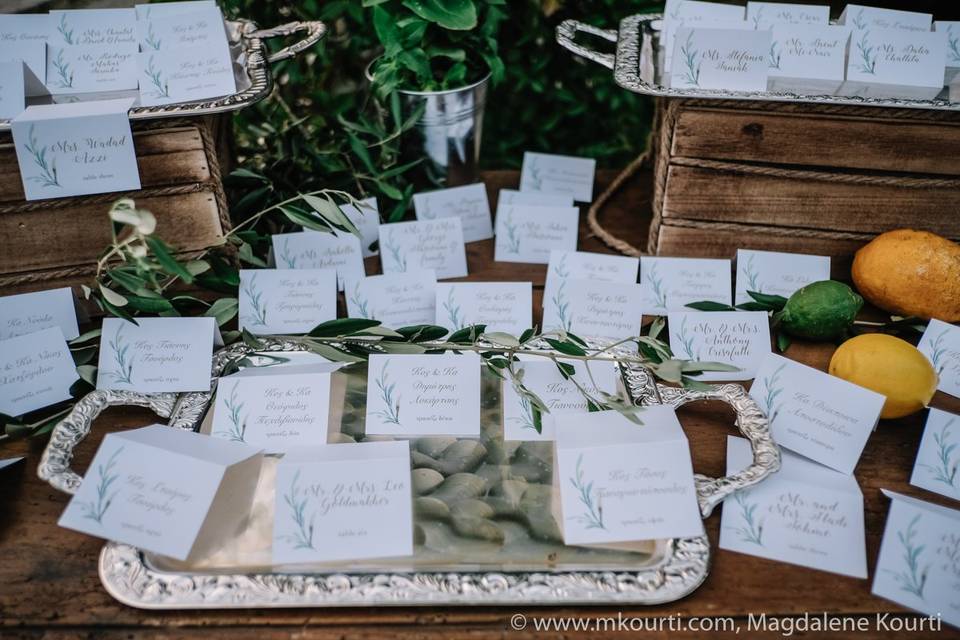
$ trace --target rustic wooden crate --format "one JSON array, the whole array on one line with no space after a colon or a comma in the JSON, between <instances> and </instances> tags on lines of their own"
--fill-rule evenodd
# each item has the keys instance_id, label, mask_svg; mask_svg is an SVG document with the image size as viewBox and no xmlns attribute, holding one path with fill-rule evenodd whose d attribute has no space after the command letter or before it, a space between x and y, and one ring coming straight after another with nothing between
<instances>
[{"instance_id":1,"label":"rustic wooden crate","mask_svg":"<svg viewBox=\"0 0 960 640\"><path fill-rule=\"evenodd\" d=\"M834 277L847 278L853 253L881 231L904 227L928 230L953 239L960 238L960 114L951 112L769 103L722 103L700 100L673 100L660 103L655 134L656 148L654 202L648 250L655 254L728 258L740 248L825 254L833 258Z\"/></svg>"},{"instance_id":2,"label":"rustic wooden crate","mask_svg":"<svg viewBox=\"0 0 960 640\"><path fill-rule=\"evenodd\" d=\"M153 212L158 222L156 233L181 253L190 254L219 243L231 226L222 181L223 163L228 161L223 151L228 143L228 123L223 115L199 118L162 120L133 124L133 135L142 188L137 191L38 201L25 201L14 148L9 132L0 136L0 206L0 293L6 294L62 286L78 286L93 275L96 258L110 242L111 232L107 213L110 203L121 197L133 197L139 206Z\"/></svg>"}]
</instances>

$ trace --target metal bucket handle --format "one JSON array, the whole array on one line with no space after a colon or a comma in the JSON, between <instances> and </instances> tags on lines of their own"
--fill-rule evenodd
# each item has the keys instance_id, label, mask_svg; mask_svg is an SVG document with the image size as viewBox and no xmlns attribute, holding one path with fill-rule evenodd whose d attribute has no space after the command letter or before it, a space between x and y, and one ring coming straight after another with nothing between
<instances>
[{"instance_id":1,"label":"metal bucket handle","mask_svg":"<svg viewBox=\"0 0 960 640\"><path fill-rule=\"evenodd\" d=\"M244 35L249 38L257 38L265 40L277 37L285 37L304 31L308 34L302 39L268 56L267 63L273 63L290 58L311 47L325 37L328 28L322 21L303 21L301 22L292 22L266 29L257 30Z\"/></svg>"},{"instance_id":2,"label":"metal bucket handle","mask_svg":"<svg viewBox=\"0 0 960 640\"><path fill-rule=\"evenodd\" d=\"M617 30L603 29L572 19L567 19L556 27L556 41L563 47L577 55L592 61L613 71L615 63L615 55L608 53L603 53L577 43L575 39L578 32L582 32L597 36L613 43L617 43L619 35Z\"/></svg>"}]
</instances>

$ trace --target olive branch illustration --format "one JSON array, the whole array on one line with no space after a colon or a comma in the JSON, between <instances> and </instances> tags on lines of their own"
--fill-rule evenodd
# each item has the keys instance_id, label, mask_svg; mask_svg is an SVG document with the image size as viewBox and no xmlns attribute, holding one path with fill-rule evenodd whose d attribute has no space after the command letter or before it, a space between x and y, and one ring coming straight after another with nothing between
<instances>
[{"instance_id":1,"label":"olive branch illustration","mask_svg":"<svg viewBox=\"0 0 960 640\"><path fill-rule=\"evenodd\" d=\"M106 375L112 376L117 383L131 385L133 384L132 376L134 364L134 359L130 356L129 352L131 345L127 342L123 332L125 324L121 324L117 329L112 339L109 340L109 344L113 352L116 371L108 372Z\"/></svg>"},{"instance_id":2,"label":"olive branch illustration","mask_svg":"<svg viewBox=\"0 0 960 640\"><path fill-rule=\"evenodd\" d=\"M693 30L688 35L684 45L681 46L681 54L684 59L683 61L686 68L683 76L685 83L695 86L699 86L699 78L701 70L701 65L698 61L700 51L692 49L693 43Z\"/></svg>"},{"instance_id":3,"label":"olive branch illustration","mask_svg":"<svg viewBox=\"0 0 960 640\"><path fill-rule=\"evenodd\" d=\"M51 187L61 187L58 178L58 174L55 157L49 160L47 156L48 146L40 147L36 137L35 125L31 125L29 130L28 141L24 148L32 156L33 162L40 170L40 175L28 177L28 181L37 182L44 188Z\"/></svg>"},{"instance_id":4,"label":"olive branch illustration","mask_svg":"<svg viewBox=\"0 0 960 640\"><path fill-rule=\"evenodd\" d=\"M694 337L687 333L688 326L688 316L684 316L679 330L677 336L686 353L688 358L693 359L699 359L699 354L694 355Z\"/></svg>"},{"instance_id":5,"label":"olive branch illustration","mask_svg":"<svg viewBox=\"0 0 960 640\"><path fill-rule=\"evenodd\" d=\"M574 517L575 520L581 523L588 529L606 529L603 519L602 504L598 493L596 505L594 502L593 481L585 483L582 465L583 453L578 456L574 477L569 478L572 485L578 492L578 497L585 509L584 513Z\"/></svg>"},{"instance_id":6,"label":"olive branch illustration","mask_svg":"<svg viewBox=\"0 0 960 640\"><path fill-rule=\"evenodd\" d=\"M746 261L744 268L744 274L747 279L747 291L751 291L757 293L762 293L762 285L759 280L759 274L756 269L755 260L755 255L751 254Z\"/></svg>"},{"instance_id":7,"label":"olive branch illustration","mask_svg":"<svg viewBox=\"0 0 960 640\"><path fill-rule=\"evenodd\" d=\"M536 157L531 157L529 164L528 174L533 190L542 190L542 176L539 164L539 159Z\"/></svg>"},{"instance_id":8,"label":"olive branch illustration","mask_svg":"<svg viewBox=\"0 0 960 640\"><path fill-rule=\"evenodd\" d=\"M351 297L351 302L357 309L360 315L360 317L373 320L375 318L373 313L369 309L369 301L367 297L363 295L360 289L360 284L358 281L354 287L352 296Z\"/></svg>"},{"instance_id":9,"label":"olive branch illustration","mask_svg":"<svg viewBox=\"0 0 960 640\"><path fill-rule=\"evenodd\" d=\"M658 264L654 262L646 276L652 291L657 309L667 310L667 291L658 270Z\"/></svg>"},{"instance_id":10,"label":"olive branch illustration","mask_svg":"<svg viewBox=\"0 0 960 640\"><path fill-rule=\"evenodd\" d=\"M563 280L552 297L551 301L555 308L562 328L566 331L571 331L572 321L569 315L569 308L570 304L567 298L565 289L567 285L567 281Z\"/></svg>"},{"instance_id":11,"label":"olive branch illustration","mask_svg":"<svg viewBox=\"0 0 960 640\"><path fill-rule=\"evenodd\" d=\"M229 413L228 417L231 424L230 430L226 432L222 432L228 437L230 441L239 442L245 442L245 433L247 426L247 416L242 414L245 403L240 401L238 394L240 383L236 382L233 386L230 394L225 401L225 406Z\"/></svg>"},{"instance_id":12,"label":"olive branch illustration","mask_svg":"<svg viewBox=\"0 0 960 640\"><path fill-rule=\"evenodd\" d=\"M510 418L511 421L519 423L521 429L528 429L537 431L534 413L534 409L533 405L529 399L521 393L520 389L515 388L518 394L519 405L521 409L521 414Z\"/></svg>"},{"instance_id":13,"label":"olive branch illustration","mask_svg":"<svg viewBox=\"0 0 960 640\"><path fill-rule=\"evenodd\" d=\"M897 532L897 537L903 549L903 558L906 568L897 573L887 570L901 586L901 590L909 592L922 600L925 599L923 593L930 568L929 564L921 570L920 565L920 557L925 549L925 545L916 543L917 530L916 526L922 515L917 513L911 520L906 529Z\"/></svg>"},{"instance_id":14,"label":"olive branch illustration","mask_svg":"<svg viewBox=\"0 0 960 640\"><path fill-rule=\"evenodd\" d=\"M740 508L740 514L745 524L741 527L734 528L734 530L740 537L741 541L762 546L763 525L763 521L757 522L756 510L760 504L747 501L750 491L739 491L734 494L734 500Z\"/></svg>"},{"instance_id":15,"label":"olive branch illustration","mask_svg":"<svg viewBox=\"0 0 960 640\"><path fill-rule=\"evenodd\" d=\"M950 329L946 329L930 342L931 355L930 358L934 368L938 376L942 374L947 364L945 360L948 350L947 346L944 342Z\"/></svg>"},{"instance_id":16,"label":"olive branch illustration","mask_svg":"<svg viewBox=\"0 0 960 640\"><path fill-rule=\"evenodd\" d=\"M507 232L507 238L508 244L507 249L510 253L519 254L520 250L521 238L518 232L518 229L513 220L512 209L507 215L504 221L504 226Z\"/></svg>"},{"instance_id":17,"label":"olive branch illustration","mask_svg":"<svg viewBox=\"0 0 960 640\"><path fill-rule=\"evenodd\" d=\"M960 460L953 461L953 453L959 445L951 440L952 434L950 430L956 419L951 419L943 425L939 433L934 433L934 440L937 447L937 453L938 465L932 465L923 462L922 466L930 471L935 481L941 482L953 488L958 477L958 467L960 467Z\"/></svg>"},{"instance_id":18,"label":"olive branch illustration","mask_svg":"<svg viewBox=\"0 0 960 640\"><path fill-rule=\"evenodd\" d=\"M145 39L145 43L151 48L156 51L160 51L162 40L157 38L155 32L153 23L149 21L148 26L148 31L147 35Z\"/></svg>"},{"instance_id":19,"label":"olive branch illustration","mask_svg":"<svg viewBox=\"0 0 960 640\"><path fill-rule=\"evenodd\" d=\"M62 36L67 45L72 45L76 44L73 37L74 30L68 28L67 18L66 14L61 14L60 20L57 29Z\"/></svg>"},{"instance_id":20,"label":"olive branch illustration","mask_svg":"<svg viewBox=\"0 0 960 640\"><path fill-rule=\"evenodd\" d=\"M774 403L784 390L780 385L780 376L783 370L787 366L785 362L779 366L770 376L764 378L763 381L766 393L764 399L765 411L770 422L773 423L779 413L780 407L774 408Z\"/></svg>"},{"instance_id":21,"label":"olive branch illustration","mask_svg":"<svg viewBox=\"0 0 960 640\"><path fill-rule=\"evenodd\" d=\"M873 75L876 71L876 57L874 53L874 47L869 45L869 39L870 31L864 31L861 36L857 44L857 48L861 58L859 65L861 72Z\"/></svg>"},{"instance_id":22,"label":"olive branch illustration","mask_svg":"<svg viewBox=\"0 0 960 640\"><path fill-rule=\"evenodd\" d=\"M453 288L449 289L447 299L442 305L447 314L449 320L451 324L451 329L458 330L466 324L465 319L462 314L462 308L456 301L454 294Z\"/></svg>"},{"instance_id":23,"label":"olive branch illustration","mask_svg":"<svg viewBox=\"0 0 960 640\"><path fill-rule=\"evenodd\" d=\"M761 6L754 15L752 19L754 30L759 30L763 15L765 7Z\"/></svg>"},{"instance_id":24,"label":"olive branch illustration","mask_svg":"<svg viewBox=\"0 0 960 640\"><path fill-rule=\"evenodd\" d=\"M284 238L281 245L278 257L287 268L296 268L297 257L290 252L289 239Z\"/></svg>"},{"instance_id":25,"label":"olive branch illustration","mask_svg":"<svg viewBox=\"0 0 960 640\"><path fill-rule=\"evenodd\" d=\"M56 57L51 62L55 68L59 77L59 88L72 88L73 86L74 74L70 68L69 62L64 60L63 55L63 49L59 49Z\"/></svg>"},{"instance_id":26,"label":"olive branch illustration","mask_svg":"<svg viewBox=\"0 0 960 640\"><path fill-rule=\"evenodd\" d=\"M867 25L864 19L864 10L860 9L857 14L857 15L853 17L852 21L855 27L861 30L865 29Z\"/></svg>"},{"instance_id":27,"label":"olive branch illustration","mask_svg":"<svg viewBox=\"0 0 960 640\"><path fill-rule=\"evenodd\" d=\"M390 254L391 258L398 268L396 269L401 272L406 272L408 268L407 259L401 250L399 245L394 242L394 233L387 233L385 240L382 244L382 248L386 250Z\"/></svg>"},{"instance_id":28,"label":"olive branch illustration","mask_svg":"<svg viewBox=\"0 0 960 640\"><path fill-rule=\"evenodd\" d=\"M950 25L947 30L947 37L948 47L952 62L960 62L960 37L955 36L954 31L954 25Z\"/></svg>"},{"instance_id":29,"label":"olive branch illustration","mask_svg":"<svg viewBox=\"0 0 960 640\"><path fill-rule=\"evenodd\" d=\"M778 50L779 43L774 40L771 44L769 55L770 61L770 67L776 69L780 69L781 58L781 54Z\"/></svg>"},{"instance_id":30,"label":"olive branch illustration","mask_svg":"<svg viewBox=\"0 0 960 640\"><path fill-rule=\"evenodd\" d=\"M960 576L960 535L953 533L948 533L941 537L942 546L937 549L936 556L944 556L949 564L945 565L944 569L952 572L956 576Z\"/></svg>"},{"instance_id":31,"label":"olive branch illustration","mask_svg":"<svg viewBox=\"0 0 960 640\"><path fill-rule=\"evenodd\" d=\"M379 417L386 423L400 426L400 421L399 417L401 396L394 397L394 393L396 389L396 382L391 383L387 370L389 365L389 361L385 361L381 369L378 377L376 383L379 390L381 399L385 405L385 409L374 412L372 414Z\"/></svg>"},{"instance_id":32,"label":"olive branch illustration","mask_svg":"<svg viewBox=\"0 0 960 640\"><path fill-rule=\"evenodd\" d=\"M80 503L80 508L84 511L83 517L94 521L102 525L102 519L119 491L110 492L111 487L119 477L119 473L113 473L118 457L125 447L121 446L112 453L106 462L97 466L98 482L96 489L96 500Z\"/></svg>"},{"instance_id":33,"label":"olive branch illustration","mask_svg":"<svg viewBox=\"0 0 960 640\"><path fill-rule=\"evenodd\" d=\"M308 549L315 550L313 541L315 513L311 514L308 521L306 513L309 505L309 500L307 496L298 485L300 476L299 468L294 474L288 492L284 494L284 500L291 511L291 517L296 528L295 534L281 537L292 544L294 549Z\"/></svg>"},{"instance_id":34,"label":"olive branch illustration","mask_svg":"<svg viewBox=\"0 0 960 640\"><path fill-rule=\"evenodd\" d=\"M162 70L157 69L154 62L154 58L151 54L145 72L156 89L156 96L160 98L170 98L168 81L163 78Z\"/></svg>"},{"instance_id":35,"label":"olive branch illustration","mask_svg":"<svg viewBox=\"0 0 960 640\"><path fill-rule=\"evenodd\" d=\"M264 292L260 290L256 282L258 274L254 274L251 278L243 284L242 292L248 301L253 313L245 315L245 319L252 324L260 326L265 326L267 321L267 314L268 310L264 298Z\"/></svg>"},{"instance_id":36,"label":"olive branch illustration","mask_svg":"<svg viewBox=\"0 0 960 640\"><path fill-rule=\"evenodd\" d=\"M561 257L559 261L554 266L553 273L558 277L564 280L569 277L570 273L568 268L567 263L568 254L564 253Z\"/></svg>"}]
</instances>

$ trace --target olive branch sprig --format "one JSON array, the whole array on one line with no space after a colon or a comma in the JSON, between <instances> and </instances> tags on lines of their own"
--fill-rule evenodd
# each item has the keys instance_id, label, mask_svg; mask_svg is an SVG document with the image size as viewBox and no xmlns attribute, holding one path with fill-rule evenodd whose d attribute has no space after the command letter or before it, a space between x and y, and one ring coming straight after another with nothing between
<instances>
[{"instance_id":1,"label":"olive branch sprig","mask_svg":"<svg viewBox=\"0 0 960 640\"><path fill-rule=\"evenodd\" d=\"M681 47L681 54L684 58L683 61L686 68L684 72L684 81L693 86L699 86L699 81L701 65L698 61L699 51L692 48L693 44L693 33L691 30L685 42Z\"/></svg>"},{"instance_id":2,"label":"olive branch sprig","mask_svg":"<svg viewBox=\"0 0 960 640\"><path fill-rule=\"evenodd\" d=\"M57 28L58 32L62 35L66 44L71 45L77 44L73 39L74 30L69 28L68 27L66 14L61 14Z\"/></svg>"},{"instance_id":3,"label":"olive branch sprig","mask_svg":"<svg viewBox=\"0 0 960 640\"><path fill-rule=\"evenodd\" d=\"M144 41L150 48L156 51L160 51L162 41L156 37L153 21L148 22L148 31Z\"/></svg>"},{"instance_id":4,"label":"olive branch sprig","mask_svg":"<svg viewBox=\"0 0 960 640\"><path fill-rule=\"evenodd\" d=\"M374 315L369 308L369 300L362 292L360 286L360 282L356 282L354 286L350 301L356 308L362 318L370 319L374 319Z\"/></svg>"},{"instance_id":5,"label":"olive branch sprig","mask_svg":"<svg viewBox=\"0 0 960 640\"><path fill-rule=\"evenodd\" d=\"M41 147L36 136L35 125L31 125L29 131L27 144L23 147L32 157L34 163L39 169L41 173L37 176L32 176L27 178L28 181L37 182L43 187L60 187L55 156L52 160L48 160L47 155L48 147L45 145Z\"/></svg>"},{"instance_id":6,"label":"olive branch sprig","mask_svg":"<svg viewBox=\"0 0 960 640\"><path fill-rule=\"evenodd\" d=\"M447 299L442 304L445 311L451 324L451 329L455 330L463 328L466 323L462 313L462 307L457 302L452 287L448 293Z\"/></svg>"},{"instance_id":7,"label":"olive branch sprig","mask_svg":"<svg viewBox=\"0 0 960 640\"><path fill-rule=\"evenodd\" d=\"M73 88L74 73L71 71L69 62L64 60L63 55L63 49L59 49L56 57L50 62L55 68L59 77L59 88Z\"/></svg>"},{"instance_id":8,"label":"olive branch sprig","mask_svg":"<svg viewBox=\"0 0 960 640\"><path fill-rule=\"evenodd\" d=\"M582 465L583 461L583 453L578 455L574 476L569 478L571 484L577 491L578 498L586 511L572 518L581 523L588 529L606 529L603 519L603 509L599 494L593 491L593 481L585 482Z\"/></svg>"},{"instance_id":9,"label":"olive branch sprig","mask_svg":"<svg viewBox=\"0 0 960 640\"><path fill-rule=\"evenodd\" d=\"M305 493L299 485L300 471L299 468L294 474L288 491L283 496L285 503L291 511L290 516L295 526L294 534L282 537L292 544L294 549L306 549L315 550L313 541L315 513L307 517L307 509L309 505L309 499Z\"/></svg>"},{"instance_id":10,"label":"olive branch sprig","mask_svg":"<svg viewBox=\"0 0 960 640\"><path fill-rule=\"evenodd\" d=\"M916 527L922 515L918 514L911 519L906 528L897 532L897 537L903 549L903 558L906 568L897 573L887 570L901 586L901 590L909 592L922 600L930 566L929 564L924 568L920 567L920 557L927 546L923 544L917 544L916 538L918 533Z\"/></svg>"},{"instance_id":11,"label":"olive branch sprig","mask_svg":"<svg viewBox=\"0 0 960 640\"><path fill-rule=\"evenodd\" d=\"M151 83L156 89L156 96L160 98L170 98L168 81L164 80L162 71L155 67L154 56L151 54L145 72L150 79Z\"/></svg>"},{"instance_id":12,"label":"olive branch sprig","mask_svg":"<svg viewBox=\"0 0 960 640\"><path fill-rule=\"evenodd\" d=\"M958 478L958 470L960 470L960 459L953 461L953 453L960 445L951 441L952 434L950 430L956 419L951 419L944 424L939 433L934 433L934 439L937 449L938 465L932 465L924 463L920 465L929 470L935 481L943 483L953 488Z\"/></svg>"},{"instance_id":13,"label":"olive branch sprig","mask_svg":"<svg viewBox=\"0 0 960 640\"><path fill-rule=\"evenodd\" d=\"M103 518L116 496L117 491L110 492L111 487L120 476L116 473L112 473L119 455L125 447L119 446L111 455L106 462L98 466L97 473L99 478L96 490L96 501L90 501L79 504L84 513L83 517L101 524Z\"/></svg>"},{"instance_id":14,"label":"olive branch sprig","mask_svg":"<svg viewBox=\"0 0 960 640\"><path fill-rule=\"evenodd\" d=\"M242 285L241 290L249 302L252 312L247 318L253 325L264 326L267 324L267 314L268 310L265 302L263 298L264 292L260 290L256 281L258 274L254 273L251 278Z\"/></svg>"}]
</instances>

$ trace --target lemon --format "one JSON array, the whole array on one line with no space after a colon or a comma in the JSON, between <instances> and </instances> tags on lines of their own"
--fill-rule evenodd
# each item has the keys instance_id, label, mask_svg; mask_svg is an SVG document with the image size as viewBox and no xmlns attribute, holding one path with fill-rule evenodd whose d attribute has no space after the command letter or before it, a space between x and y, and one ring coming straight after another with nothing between
<instances>
[{"instance_id":1,"label":"lemon","mask_svg":"<svg viewBox=\"0 0 960 640\"><path fill-rule=\"evenodd\" d=\"M937 375L928 359L910 343L890 335L878 333L859 335L843 343L833 354L829 366L830 374L884 395L886 399L881 414L884 419L899 418L916 412L926 407L934 395L938 382Z\"/></svg>"}]
</instances>

